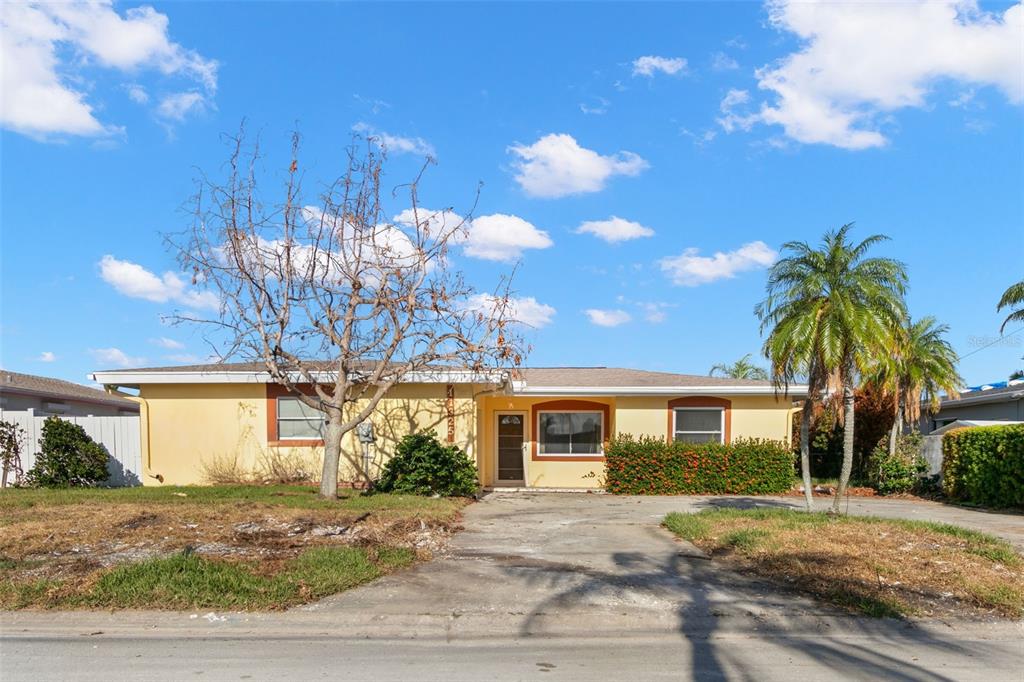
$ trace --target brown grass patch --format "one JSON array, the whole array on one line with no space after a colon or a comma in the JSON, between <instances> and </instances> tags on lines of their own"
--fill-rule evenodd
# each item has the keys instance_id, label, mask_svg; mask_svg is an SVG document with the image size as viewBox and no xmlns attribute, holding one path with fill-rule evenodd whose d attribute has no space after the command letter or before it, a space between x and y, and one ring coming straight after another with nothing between
<instances>
[{"instance_id":1,"label":"brown grass patch","mask_svg":"<svg viewBox=\"0 0 1024 682\"><path fill-rule=\"evenodd\" d=\"M670 514L665 525L730 567L851 610L876 616L910 616L936 618L991 617L1019 618L1024 615L1024 559L1006 543L991 536L947 525L856 517L830 518L824 515L781 510L715 510L692 515Z\"/></svg>"},{"instance_id":2,"label":"brown grass patch","mask_svg":"<svg viewBox=\"0 0 1024 682\"><path fill-rule=\"evenodd\" d=\"M29 604L66 603L68 595L87 593L98 579L117 567L187 552L206 559L245 563L256 575L273 575L308 550L323 547L353 547L367 550L371 556L381 547L410 549L422 560L443 549L457 524L457 511L466 502L381 496L342 500L335 504L298 497L305 504L296 504L296 495L307 495L301 490L283 489L279 491L262 491L258 499L219 498L216 491L186 492L169 498L166 491L147 502L137 489L120 497L105 490L70 501L65 497L47 497L45 492L30 500L8 497L23 492L30 496L37 491L4 491L0 506L0 608L19 606L11 601L16 593L24 600L26 584L39 591Z\"/></svg>"}]
</instances>

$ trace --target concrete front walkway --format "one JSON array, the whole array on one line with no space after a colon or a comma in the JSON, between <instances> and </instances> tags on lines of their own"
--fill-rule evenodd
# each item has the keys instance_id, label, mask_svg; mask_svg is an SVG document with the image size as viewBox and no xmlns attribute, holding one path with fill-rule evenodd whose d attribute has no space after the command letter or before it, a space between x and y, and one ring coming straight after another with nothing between
<instances>
[{"instance_id":1,"label":"concrete front walkway","mask_svg":"<svg viewBox=\"0 0 1024 682\"><path fill-rule=\"evenodd\" d=\"M696 679L789 680L794 679L1023 680L1024 634L1020 623L915 623L854 617L790 595L748 577L728 572L658 526L666 512L722 505L797 505L793 498L619 497L600 494L493 494L468 509L448 555L315 604L281 614L60 614L2 613L3 679L38 679L62 660L69 678L109 680L109 670L137 670L153 680L193 677L272 679L335 676L345 670L352 679L395 680L412 679ZM850 512L944 521L991 530L1019 544L1024 536L1024 517L986 514L926 503L851 500Z\"/></svg>"}]
</instances>

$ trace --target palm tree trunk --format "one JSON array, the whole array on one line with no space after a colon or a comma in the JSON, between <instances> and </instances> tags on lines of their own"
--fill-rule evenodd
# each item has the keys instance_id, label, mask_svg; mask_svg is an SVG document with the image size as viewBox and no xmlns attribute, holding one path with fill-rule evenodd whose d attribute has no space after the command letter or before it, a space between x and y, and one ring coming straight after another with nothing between
<instances>
[{"instance_id":1,"label":"palm tree trunk","mask_svg":"<svg viewBox=\"0 0 1024 682\"><path fill-rule=\"evenodd\" d=\"M854 442L855 396L851 381L848 377L843 390L844 396L844 409L843 460L839 482L832 508L832 513L839 513L841 499L846 493L852 469Z\"/></svg>"},{"instance_id":2,"label":"palm tree trunk","mask_svg":"<svg viewBox=\"0 0 1024 682\"><path fill-rule=\"evenodd\" d=\"M902 413L902 407L899 400L897 400L893 424L890 430L888 448L888 454L891 456L895 454L896 443L899 433L902 429L902 421L901 417Z\"/></svg>"},{"instance_id":3,"label":"palm tree trunk","mask_svg":"<svg viewBox=\"0 0 1024 682\"><path fill-rule=\"evenodd\" d=\"M800 438L800 450L801 468L806 504L806 509L809 513L813 511L813 499L811 485L811 480L809 450L809 427L813 406L809 395L804 404L801 415Z\"/></svg>"}]
</instances>

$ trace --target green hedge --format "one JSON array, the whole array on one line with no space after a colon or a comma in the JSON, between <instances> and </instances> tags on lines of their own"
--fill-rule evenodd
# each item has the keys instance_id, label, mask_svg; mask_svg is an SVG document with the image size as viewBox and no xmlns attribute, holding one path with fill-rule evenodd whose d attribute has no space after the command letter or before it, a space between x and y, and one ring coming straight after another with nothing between
<instances>
[{"instance_id":1,"label":"green hedge","mask_svg":"<svg viewBox=\"0 0 1024 682\"><path fill-rule=\"evenodd\" d=\"M794 471L794 456L783 442L755 439L737 439L727 445L715 443L695 444L666 441L650 437L635 438L630 435L620 435L611 441L606 450L605 489L614 494L765 494L784 492L791 487Z\"/></svg>"},{"instance_id":2,"label":"green hedge","mask_svg":"<svg viewBox=\"0 0 1024 682\"><path fill-rule=\"evenodd\" d=\"M954 430L945 434L942 440L943 460L942 471L944 492L948 497L992 507L1024 507L1024 424L967 428Z\"/></svg>"}]
</instances>

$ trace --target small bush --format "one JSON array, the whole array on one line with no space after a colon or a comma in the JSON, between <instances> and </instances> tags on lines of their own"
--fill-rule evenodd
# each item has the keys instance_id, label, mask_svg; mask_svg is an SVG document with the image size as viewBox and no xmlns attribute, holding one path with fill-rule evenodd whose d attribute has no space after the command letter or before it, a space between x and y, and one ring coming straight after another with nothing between
<instances>
[{"instance_id":1,"label":"small bush","mask_svg":"<svg viewBox=\"0 0 1024 682\"><path fill-rule=\"evenodd\" d=\"M954 430L945 434L942 441L943 459L943 490L948 497L968 502L994 507L1024 507L1024 425L1014 424L1003 426L976 427Z\"/></svg>"},{"instance_id":2,"label":"small bush","mask_svg":"<svg viewBox=\"0 0 1024 682\"><path fill-rule=\"evenodd\" d=\"M927 464L920 454L921 436L917 432L897 437L895 452L891 456L888 452L887 444L881 444L875 448L869 461L868 471L869 481L876 491L883 495L903 493L915 490L921 482L921 477L927 469Z\"/></svg>"},{"instance_id":3,"label":"small bush","mask_svg":"<svg viewBox=\"0 0 1024 682\"><path fill-rule=\"evenodd\" d=\"M26 475L26 481L31 486L56 488L69 487L90 487L108 479L107 463L109 455L105 447L95 442L80 425L54 417L49 417L44 422L40 444L41 451L37 457L35 464Z\"/></svg>"},{"instance_id":4,"label":"small bush","mask_svg":"<svg viewBox=\"0 0 1024 682\"><path fill-rule=\"evenodd\" d=\"M477 469L465 452L453 445L442 445L433 432L406 435L398 444L395 454L386 464L376 487L381 492L422 495L469 496L474 495L478 487Z\"/></svg>"},{"instance_id":5,"label":"small bush","mask_svg":"<svg viewBox=\"0 0 1024 682\"><path fill-rule=\"evenodd\" d=\"M766 494L785 492L790 488L794 469L794 456L783 442L757 439L737 439L729 444L710 443L696 444L666 441L651 437L636 438L628 434L615 437L606 448L606 490L618 494Z\"/></svg>"}]
</instances>

